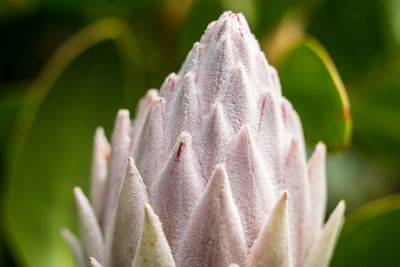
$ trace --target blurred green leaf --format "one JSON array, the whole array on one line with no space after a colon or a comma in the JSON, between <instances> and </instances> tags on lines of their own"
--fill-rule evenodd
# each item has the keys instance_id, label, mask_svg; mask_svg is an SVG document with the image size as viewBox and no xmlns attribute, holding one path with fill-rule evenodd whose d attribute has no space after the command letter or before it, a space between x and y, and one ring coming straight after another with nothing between
<instances>
[{"instance_id":1,"label":"blurred green leaf","mask_svg":"<svg viewBox=\"0 0 400 267\"><path fill-rule=\"evenodd\" d=\"M400 15L399 17L400 9L400 1L396 0L384 0L385 10L387 11L389 24L391 27L394 38L397 44L397 49L400 44Z\"/></svg>"},{"instance_id":2,"label":"blurred green leaf","mask_svg":"<svg viewBox=\"0 0 400 267\"><path fill-rule=\"evenodd\" d=\"M0 91L0 159L4 158L3 157L6 146L6 141L18 112L20 108L28 104L24 99L28 86L28 82L19 82L17 83L9 84L2 87L2 91Z\"/></svg>"},{"instance_id":3,"label":"blurred green leaf","mask_svg":"<svg viewBox=\"0 0 400 267\"><path fill-rule=\"evenodd\" d=\"M73 36L60 47L49 61L33 84L26 99L36 104L22 110L13 133L13 138L9 150L9 166L6 209L7 229L14 250L25 265L42 267L53 266L73 266L70 254L60 235L60 228L66 226L76 231L74 202L72 196L72 187L77 185L87 189L93 136L96 126L103 125L108 133L112 128L115 115L118 109L136 102L132 97L142 95L141 91L126 87L132 85L125 82L124 71L129 60L132 66L136 61L135 52L126 50L129 44L130 34L124 23L116 19L105 19L90 25ZM118 52L123 54L122 60Z\"/></svg>"},{"instance_id":4,"label":"blurred green leaf","mask_svg":"<svg viewBox=\"0 0 400 267\"><path fill-rule=\"evenodd\" d=\"M40 1L41 0L2 0L4 1L0 1L0 24L20 17L28 14L36 10L39 5Z\"/></svg>"},{"instance_id":5,"label":"blurred green leaf","mask_svg":"<svg viewBox=\"0 0 400 267\"><path fill-rule=\"evenodd\" d=\"M284 17L289 13L293 13L294 10L301 18L303 24L307 24L309 16L314 12L315 8L319 7L324 0L287 0L273 1L255 0L255 8L257 11L256 17L257 19L257 27L255 30L257 36L264 36L273 30Z\"/></svg>"},{"instance_id":6,"label":"blurred green leaf","mask_svg":"<svg viewBox=\"0 0 400 267\"><path fill-rule=\"evenodd\" d=\"M352 114L355 122L354 127L354 146L375 161L380 162L384 169L394 172L391 176L399 181L400 177L399 174L400 168L398 163L400 160L400 126L399 122L400 114L400 106L398 100L400 97L400 81L399 77L400 65L400 61L393 60L392 64L379 65L370 75L366 75L357 85L353 84L349 93L352 100Z\"/></svg>"},{"instance_id":7,"label":"blurred green leaf","mask_svg":"<svg viewBox=\"0 0 400 267\"><path fill-rule=\"evenodd\" d=\"M369 99L359 99L354 101L354 117L357 122L354 128L354 132L357 137L357 141L356 144L358 148L375 158L375 160L386 161L386 164L392 164L398 168L398 163L400 159L399 151L400 149L400 127L399 123L400 113L400 108L383 103L375 99L371 98ZM388 90L382 90L394 99L398 99L395 94L390 94ZM376 159L378 154L381 159ZM400 87L395 88L398 91Z\"/></svg>"},{"instance_id":8,"label":"blurred green leaf","mask_svg":"<svg viewBox=\"0 0 400 267\"><path fill-rule=\"evenodd\" d=\"M287 11L292 7L295 0L268 1L262 0L258 0L256 3L258 14L258 26L256 32L258 36L263 36L274 28Z\"/></svg>"},{"instance_id":9,"label":"blurred green leaf","mask_svg":"<svg viewBox=\"0 0 400 267\"><path fill-rule=\"evenodd\" d=\"M282 83L283 93L292 103L295 108L298 112L302 121L305 136L309 143L314 144L321 140L327 145L328 149L332 151L345 149L349 145L351 132L351 119L349 109L349 105L344 86L333 64L325 50L315 41L307 39L302 41L289 50L284 58L280 72Z\"/></svg>"},{"instance_id":10,"label":"blurred green leaf","mask_svg":"<svg viewBox=\"0 0 400 267\"><path fill-rule=\"evenodd\" d=\"M331 265L332 267L339 266L360 266L364 267L373 266L400 266L399 248L400 232L400 195L394 195L367 204L361 208L351 216L348 217L338 243Z\"/></svg>"},{"instance_id":11,"label":"blurred green leaf","mask_svg":"<svg viewBox=\"0 0 400 267\"><path fill-rule=\"evenodd\" d=\"M340 70L344 81L358 77L365 77L365 72L377 64L391 58L390 57L388 46L392 41L393 36L390 32L391 28L388 23L388 15L384 7L385 1L367 0L325 0L323 5L316 11L310 21L309 33L317 38L327 49L335 60L336 64Z\"/></svg>"},{"instance_id":12,"label":"blurred green leaf","mask_svg":"<svg viewBox=\"0 0 400 267\"><path fill-rule=\"evenodd\" d=\"M113 15L122 14L126 14L130 11L135 11L153 9L159 8L162 2L161 0L145 0L147 1L139 0L87 0L83 1L79 0L41 0L41 4L42 8L54 11L60 11L64 13L86 14L90 17L96 17L96 18Z\"/></svg>"}]
</instances>

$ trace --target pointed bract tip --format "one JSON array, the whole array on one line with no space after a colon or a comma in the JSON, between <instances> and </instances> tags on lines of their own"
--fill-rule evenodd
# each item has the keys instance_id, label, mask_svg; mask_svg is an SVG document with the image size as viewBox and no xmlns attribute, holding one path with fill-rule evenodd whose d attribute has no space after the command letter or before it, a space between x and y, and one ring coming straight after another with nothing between
<instances>
[{"instance_id":1,"label":"pointed bract tip","mask_svg":"<svg viewBox=\"0 0 400 267\"><path fill-rule=\"evenodd\" d=\"M344 210L346 207L346 201L345 200L341 200L339 203L342 207Z\"/></svg>"},{"instance_id":2,"label":"pointed bract tip","mask_svg":"<svg viewBox=\"0 0 400 267\"><path fill-rule=\"evenodd\" d=\"M126 175L131 174L132 172L132 170L136 170L136 167L134 159L131 157L127 159L127 164Z\"/></svg>"},{"instance_id":3,"label":"pointed bract tip","mask_svg":"<svg viewBox=\"0 0 400 267\"><path fill-rule=\"evenodd\" d=\"M211 105L211 107L209 113L209 119L213 124L217 123L219 125L224 123L224 116L223 111L224 107L223 104L217 101ZM215 125L214 126L215 128Z\"/></svg>"},{"instance_id":4,"label":"pointed bract tip","mask_svg":"<svg viewBox=\"0 0 400 267\"><path fill-rule=\"evenodd\" d=\"M223 109L223 105L219 102L217 101L211 106L211 110L213 114L214 113L218 112L218 111Z\"/></svg>"},{"instance_id":5,"label":"pointed bract tip","mask_svg":"<svg viewBox=\"0 0 400 267\"><path fill-rule=\"evenodd\" d=\"M283 191L283 197L286 201L287 200L289 196L288 191Z\"/></svg>"},{"instance_id":6,"label":"pointed bract tip","mask_svg":"<svg viewBox=\"0 0 400 267\"><path fill-rule=\"evenodd\" d=\"M318 141L317 146L325 146L325 143L322 141Z\"/></svg>"},{"instance_id":7,"label":"pointed bract tip","mask_svg":"<svg viewBox=\"0 0 400 267\"><path fill-rule=\"evenodd\" d=\"M239 140L240 139L244 140L243 139L247 141L247 144L252 144L252 134L250 128L247 124L245 124L240 128L239 132L237 136L239 136Z\"/></svg>"},{"instance_id":8,"label":"pointed bract tip","mask_svg":"<svg viewBox=\"0 0 400 267\"><path fill-rule=\"evenodd\" d=\"M148 103L152 103L153 102L157 99L158 95L158 91L155 89L150 89L146 94L146 101L148 101ZM172 75L176 75L173 73L171 73L170 76Z\"/></svg>"},{"instance_id":9,"label":"pointed bract tip","mask_svg":"<svg viewBox=\"0 0 400 267\"><path fill-rule=\"evenodd\" d=\"M95 258L91 257L89 257L89 262L91 266L92 267L102 267L102 266Z\"/></svg>"},{"instance_id":10,"label":"pointed bract tip","mask_svg":"<svg viewBox=\"0 0 400 267\"><path fill-rule=\"evenodd\" d=\"M188 132L184 131L182 131L179 136L178 139L181 142L186 142L184 143L191 141L191 137L192 138L190 134Z\"/></svg>"},{"instance_id":11,"label":"pointed bract tip","mask_svg":"<svg viewBox=\"0 0 400 267\"><path fill-rule=\"evenodd\" d=\"M75 199L76 202L78 206L79 206L86 201L87 201L86 197L81 188L79 187L74 187L73 192Z\"/></svg>"},{"instance_id":12,"label":"pointed bract tip","mask_svg":"<svg viewBox=\"0 0 400 267\"><path fill-rule=\"evenodd\" d=\"M229 186L228 176L224 165L220 163L216 165L207 186L208 189L206 190L212 190L212 188L218 186L216 187L223 186L220 188L226 188L226 186L230 187Z\"/></svg>"},{"instance_id":13,"label":"pointed bract tip","mask_svg":"<svg viewBox=\"0 0 400 267\"><path fill-rule=\"evenodd\" d=\"M142 184L143 182L142 178L136 166L135 160L131 157L127 159L127 165L126 174L127 176L130 175L135 177L135 179L139 179L139 180Z\"/></svg>"},{"instance_id":14,"label":"pointed bract tip","mask_svg":"<svg viewBox=\"0 0 400 267\"><path fill-rule=\"evenodd\" d=\"M129 120L129 110L125 109L120 109L118 112L117 117L119 121L119 119L123 119L128 118Z\"/></svg>"},{"instance_id":15,"label":"pointed bract tip","mask_svg":"<svg viewBox=\"0 0 400 267\"><path fill-rule=\"evenodd\" d=\"M104 128L100 126L98 126L95 131L95 135L97 136L101 136L104 135Z\"/></svg>"},{"instance_id":16,"label":"pointed bract tip","mask_svg":"<svg viewBox=\"0 0 400 267\"><path fill-rule=\"evenodd\" d=\"M227 190L227 191L231 192L228 175L225 166L222 164L217 164L215 167L214 171L207 185L207 190L209 190L213 191L214 189L212 188L218 188L223 191Z\"/></svg>"},{"instance_id":17,"label":"pointed bract tip","mask_svg":"<svg viewBox=\"0 0 400 267\"><path fill-rule=\"evenodd\" d=\"M119 143L122 141L118 140L121 138L117 136L120 136L121 134L126 135L130 128L130 123L129 111L125 109L120 109L118 112L112 136L112 142L116 142Z\"/></svg>"},{"instance_id":18,"label":"pointed bract tip","mask_svg":"<svg viewBox=\"0 0 400 267\"><path fill-rule=\"evenodd\" d=\"M65 239L66 237L67 236L71 233L66 227L62 227L60 230L61 237L62 235Z\"/></svg>"},{"instance_id":19,"label":"pointed bract tip","mask_svg":"<svg viewBox=\"0 0 400 267\"><path fill-rule=\"evenodd\" d=\"M71 249L75 249L74 248L76 245L76 243L80 243L79 242L76 237L68 228L64 227L60 229L60 233L64 240L70 245Z\"/></svg>"},{"instance_id":20,"label":"pointed bract tip","mask_svg":"<svg viewBox=\"0 0 400 267\"><path fill-rule=\"evenodd\" d=\"M82 193L83 195L82 189L80 187L76 186L73 188L73 193L75 197L79 197Z\"/></svg>"},{"instance_id":21,"label":"pointed bract tip","mask_svg":"<svg viewBox=\"0 0 400 267\"><path fill-rule=\"evenodd\" d=\"M148 203L144 203L145 217L150 217L154 212L150 204Z\"/></svg>"},{"instance_id":22,"label":"pointed bract tip","mask_svg":"<svg viewBox=\"0 0 400 267\"><path fill-rule=\"evenodd\" d=\"M324 142L320 141L319 141L316 146L316 150L325 151L326 151L326 146Z\"/></svg>"},{"instance_id":23,"label":"pointed bract tip","mask_svg":"<svg viewBox=\"0 0 400 267\"><path fill-rule=\"evenodd\" d=\"M250 127L246 124L245 123L242 127L243 131L245 131L250 137Z\"/></svg>"},{"instance_id":24,"label":"pointed bract tip","mask_svg":"<svg viewBox=\"0 0 400 267\"><path fill-rule=\"evenodd\" d=\"M249 126L247 125L249 124L245 124L243 125L242 125L239 131L239 135L244 135L248 141L249 139L250 141L251 135L251 131Z\"/></svg>"},{"instance_id":25,"label":"pointed bract tip","mask_svg":"<svg viewBox=\"0 0 400 267\"><path fill-rule=\"evenodd\" d=\"M137 174L138 172L135 161L131 156L130 158L128 158L127 163L127 167L128 169L126 170L134 170ZM139 174L138 176L140 176Z\"/></svg>"},{"instance_id":26,"label":"pointed bract tip","mask_svg":"<svg viewBox=\"0 0 400 267\"><path fill-rule=\"evenodd\" d=\"M215 169L214 176L217 176L222 177L227 175L226 172L225 166L222 164L220 163L216 165Z\"/></svg>"},{"instance_id":27,"label":"pointed bract tip","mask_svg":"<svg viewBox=\"0 0 400 267\"><path fill-rule=\"evenodd\" d=\"M151 225L158 224L162 225L162 223L159 219L159 218L149 203L144 203L145 216L144 217L145 224L148 223L153 224Z\"/></svg>"}]
</instances>

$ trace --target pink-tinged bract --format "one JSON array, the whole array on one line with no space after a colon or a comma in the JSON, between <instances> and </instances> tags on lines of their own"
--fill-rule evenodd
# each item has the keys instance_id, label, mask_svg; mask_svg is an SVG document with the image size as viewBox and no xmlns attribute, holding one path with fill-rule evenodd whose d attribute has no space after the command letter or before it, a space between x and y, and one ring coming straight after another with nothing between
<instances>
[{"instance_id":1,"label":"pink-tinged bract","mask_svg":"<svg viewBox=\"0 0 400 267\"><path fill-rule=\"evenodd\" d=\"M129 267L134 266L220 267L239 266L243 267L270 266L327 266L344 219L344 202L340 203L324 226L326 199L325 164L326 150L323 143L318 144L312 157L307 164L302 126L299 118L289 101L282 96L278 75L275 69L269 65L255 38L250 31L245 18L240 14L225 12L219 19L210 24L199 42L195 43L179 72L168 76L159 91L152 88L140 102L135 119L131 123L128 110L119 111L112 136L110 146L100 128L96 131L92 171L91 198L93 209L80 189L75 189L81 233L81 242L65 229L63 233L75 256L79 266Z\"/></svg>"}]
</instances>

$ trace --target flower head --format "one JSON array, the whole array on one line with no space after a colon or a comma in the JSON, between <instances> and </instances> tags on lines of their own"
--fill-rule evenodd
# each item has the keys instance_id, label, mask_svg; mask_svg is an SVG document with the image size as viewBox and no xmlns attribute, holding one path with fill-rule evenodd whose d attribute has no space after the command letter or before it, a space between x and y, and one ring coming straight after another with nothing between
<instances>
[{"instance_id":1,"label":"flower head","mask_svg":"<svg viewBox=\"0 0 400 267\"><path fill-rule=\"evenodd\" d=\"M216 21L211 23L199 42L195 44L178 73L169 75L159 91L151 89L140 102L135 120L131 124L128 111L122 109L118 114L110 146L100 128L95 137L91 197L93 209L78 187L75 191L82 242L77 241L69 232L64 232L79 262L84 265L84 258L92 257L90 261L92 266L211 266L290 266L327 266L339 231L343 221L344 203L340 202L324 227L326 198L325 169L325 146L320 142L307 165L302 127L298 116L289 102L282 95L277 71L270 66L242 15L226 12Z\"/></svg>"}]
</instances>

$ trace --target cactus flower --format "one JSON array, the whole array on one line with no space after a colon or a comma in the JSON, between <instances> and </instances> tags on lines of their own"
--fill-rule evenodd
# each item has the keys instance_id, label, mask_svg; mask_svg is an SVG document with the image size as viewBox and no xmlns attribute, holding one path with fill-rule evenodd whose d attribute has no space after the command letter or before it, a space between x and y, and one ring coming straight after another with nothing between
<instances>
[{"instance_id":1,"label":"cactus flower","mask_svg":"<svg viewBox=\"0 0 400 267\"><path fill-rule=\"evenodd\" d=\"M204 266L208 267L305 266L327 266L344 219L344 201L340 202L324 225L326 198L325 163L326 150L323 143L318 144L307 164L303 133L300 119L288 100L283 97L276 69L270 66L242 15L226 11L219 19L210 24L199 42L195 43L179 72L168 76L159 91L153 89L140 101L135 120L131 123L128 110L119 110L110 145L100 127L95 134L90 203L79 188L74 189L80 228L80 241L68 230L63 230L63 234L75 256L79 266L130 267L148 266L179 267Z\"/></svg>"}]
</instances>

